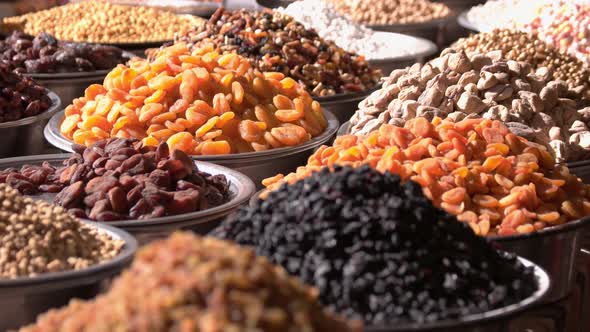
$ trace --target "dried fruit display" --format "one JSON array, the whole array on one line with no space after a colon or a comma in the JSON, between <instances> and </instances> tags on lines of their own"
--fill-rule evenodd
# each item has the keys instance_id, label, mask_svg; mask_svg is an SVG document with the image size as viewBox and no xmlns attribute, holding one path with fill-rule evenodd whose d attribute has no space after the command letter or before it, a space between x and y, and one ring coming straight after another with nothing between
<instances>
[{"instance_id":1,"label":"dried fruit display","mask_svg":"<svg viewBox=\"0 0 590 332\"><path fill-rule=\"evenodd\" d=\"M431 122L425 118L419 117L408 121L403 128L387 124L365 136L346 135L338 137L333 146L322 146L308 159L308 165L286 176L278 175L263 182L271 191L277 189L284 183L293 183L324 167L338 164L356 166L367 164L382 172L387 171L399 174L405 180L413 180L422 185L425 194L437 206L456 216L458 220L469 224L478 235L508 235L534 232L551 226L558 225L590 215L590 187L570 173L566 166L555 165L555 160L545 148L517 136L498 120L480 119L468 119L457 122L435 118Z\"/></svg>"},{"instance_id":2,"label":"dried fruit display","mask_svg":"<svg viewBox=\"0 0 590 332\"><path fill-rule=\"evenodd\" d=\"M147 219L194 212L220 205L229 199L229 184L224 174L213 175L200 171L190 157L180 150L169 151L167 143L161 143L156 147L145 145L136 140L115 138L98 142L87 148L79 145L73 146L76 153L63 162L64 166L57 168L46 162L41 165L25 165L18 169L11 168L0 171L0 183L6 183L24 194L31 195L42 193L58 193L53 201L78 217L99 221L112 221L130 219Z\"/></svg>"},{"instance_id":3,"label":"dried fruit display","mask_svg":"<svg viewBox=\"0 0 590 332\"><path fill-rule=\"evenodd\" d=\"M399 176L387 172L383 174L366 166L357 168L334 166L332 171L326 168L304 179L270 193L265 201L257 200L252 206L242 208L236 216L223 222L213 234L254 248L257 253L284 267L289 273L318 288L321 302L348 317L361 318L367 325L434 322L486 311L516 303L531 295L537 286L533 272L519 263L514 256L505 256L499 253L485 240L476 236L465 224L460 223L452 216L434 207L422 193L419 185L411 181L403 183Z\"/></svg>"},{"instance_id":4,"label":"dried fruit display","mask_svg":"<svg viewBox=\"0 0 590 332\"><path fill-rule=\"evenodd\" d=\"M573 56L566 53L562 52L557 48L539 39L537 35L520 31L508 29L496 29L490 32L474 34L466 38L462 38L455 42L451 47L455 49L463 50L469 53L485 53L497 50L501 50L503 59L526 62L532 65L533 70L543 67L549 68L549 80L561 80L566 82L571 89L581 85L584 86L584 90L588 90L590 83L590 70L586 64Z\"/></svg>"},{"instance_id":5,"label":"dried fruit display","mask_svg":"<svg viewBox=\"0 0 590 332\"><path fill-rule=\"evenodd\" d=\"M118 64L126 62L129 58L123 54L123 50L112 46L78 43L70 43L60 42L52 36L43 32L36 36L27 35L21 32L15 31L11 35L0 41L0 61L9 65L11 69L21 73L35 74L40 73L87 72L99 70L110 70Z\"/></svg>"},{"instance_id":6,"label":"dried fruit display","mask_svg":"<svg viewBox=\"0 0 590 332\"><path fill-rule=\"evenodd\" d=\"M124 245L123 241L115 239L92 226L79 222L64 209L39 200L24 197L16 190L5 184L0 184L0 279L14 279L24 277L31 277L46 273L81 269L110 260L118 254Z\"/></svg>"},{"instance_id":7,"label":"dried fruit display","mask_svg":"<svg viewBox=\"0 0 590 332\"><path fill-rule=\"evenodd\" d=\"M590 107L584 107L581 93L583 88L570 89L564 81L550 81L550 71L543 67L533 71L531 65L523 62L501 59L501 51L485 54L473 54L467 55L462 51L447 49L442 52L441 56L423 65L416 64L408 68L395 70L384 81L383 88L374 93L359 104L359 109L350 120L351 125L350 134L366 134L377 129L383 122L402 126L406 121L415 117L448 117L455 121L480 117L503 121L515 134L546 146L554 155L558 162L582 160L590 156Z\"/></svg>"},{"instance_id":8,"label":"dried fruit display","mask_svg":"<svg viewBox=\"0 0 590 332\"><path fill-rule=\"evenodd\" d=\"M277 72L262 73L251 68L247 59L235 54L220 55L210 47L196 48L191 52L184 43L178 43L159 51L155 60L134 59L126 66L120 65L108 74L103 85L92 85L86 89L85 96L74 100L65 110L65 118L60 126L61 134L77 143L88 146L99 140L111 137L136 138L141 139L145 145L155 145L166 141L172 150L181 150L190 155L210 155L249 152L299 145L322 133L328 125L319 104L293 79Z\"/></svg>"},{"instance_id":9,"label":"dried fruit display","mask_svg":"<svg viewBox=\"0 0 590 332\"><path fill-rule=\"evenodd\" d=\"M262 12L245 10L231 11L220 8L206 24L198 26L185 36L180 37L180 41L184 41L199 46L213 44L222 53L235 52L249 59L254 67L264 72L279 72L300 82L315 96L324 96L369 90L377 85L381 76L380 70L370 67L364 57L344 50L331 41L325 40L318 36L315 30L309 29L289 16L278 12L266 11Z\"/></svg>"},{"instance_id":10,"label":"dried fruit display","mask_svg":"<svg viewBox=\"0 0 590 332\"><path fill-rule=\"evenodd\" d=\"M443 3L434 2L427 0L327 0L335 5L338 11L346 15L356 22L371 25L381 25L404 24L426 22L446 17L451 13L449 7Z\"/></svg>"},{"instance_id":11,"label":"dried fruit display","mask_svg":"<svg viewBox=\"0 0 590 332\"><path fill-rule=\"evenodd\" d=\"M22 328L21 332L55 332L74 327L83 331L113 330L130 331L135 330L159 332L172 331L250 331L271 332L275 331L342 332L361 331L354 322L349 325L346 321L323 310L314 291L286 273L282 268L270 264L267 259L255 256L253 250L212 238L202 238L186 233L176 233L167 239L154 242L140 249L130 269L117 278L108 292L91 301L74 300L65 308L51 311L41 316L35 324Z\"/></svg>"},{"instance_id":12,"label":"dried fruit display","mask_svg":"<svg viewBox=\"0 0 590 332\"><path fill-rule=\"evenodd\" d=\"M9 65L0 61L0 123L19 120L23 118L34 116L48 110L52 103L48 95L48 91L28 77L24 77L12 71Z\"/></svg>"},{"instance_id":13,"label":"dried fruit display","mask_svg":"<svg viewBox=\"0 0 590 332\"><path fill-rule=\"evenodd\" d=\"M172 40L177 33L183 34L189 31L198 20L191 16L182 16L166 11L144 6L134 6L111 4L105 1L84 1L77 3L72 3L19 16L2 18L2 25L5 30L20 30L30 35L37 35L43 32L49 33L58 39L64 41L99 43L136 43L159 42Z\"/></svg>"}]
</instances>

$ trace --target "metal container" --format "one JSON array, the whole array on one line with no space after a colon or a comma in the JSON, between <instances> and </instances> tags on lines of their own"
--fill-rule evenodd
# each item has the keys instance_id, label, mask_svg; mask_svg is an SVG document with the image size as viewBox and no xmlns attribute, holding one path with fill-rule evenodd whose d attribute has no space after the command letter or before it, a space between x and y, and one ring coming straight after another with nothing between
<instances>
[{"instance_id":1,"label":"metal container","mask_svg":"<svg viewBox=\"0 0 590 332\"><path fill-rule=\"evenodd\" d=\"M445 17L429 21L417 23L381 25L366 25L371 29L379 31L393 32L400 33L427 39L435 43L441 49L447 42L445 39L446 29L448 25L456 19L455 15L451 14Z\"/></svg>"},{"instance_id":2,"label":"metal container","mask_svg":"<svg viewBox=\"0 0 590 332\"><path fill-rule=\"evenodd\" d=\"M246 176L234 170L207 162L195 161L195 163L200 170L214 175L219 174L225 175L230 184L230 200L222 205L196 212L145 220L129 220L108 222L108 225L122 229L134 235L142 245L155 239L164 237L176 230L184 229L193 231L200 234L206 234L215 227L224 218L235 210L241 205L247 202L256 189L253 182ZM0 160L0 170L12 167L19 168L24 164L38 165L45 161L57 166L61 166L63 161L69 158L70 154L51 154ZM56 194L46 193L32 197L52 202Z\"/></svg>"},{"instance_id":3,"label":"metal container","mask_svg":"<svg viewBox=\"0 0 590 332\"><path fill-rule=\"evenodd\" d=\"M106 75L112 70L96 70L98 71L86 72L58 73L46 73L24 74L26 76L30 77L43 86L57 94L60 98L64 106L70 104L76 98L83 96L86 88L92 84L102 84ZM126 58L130 59L136 55L129 52L123 52L123 54Z\"/></svg>"},{"instance_id":4,"label":"metal container","mask_svg":"<svg viewBox=\"0 0 590 332\"><path fill-rule=\"evenodd\" d=\"M384 59L369 59L368 61L371 66L381 69L384 76L388 76L394 69L404 68L412 65L415 63L422 63L426 61L426 58L437 52L437 46L432 41L422 38L410 36L402 36L407 38L407 43L415 44L420 51L410 54ZM393 34L392 32L377 32L374 34L386 37ZM400 38L399 34L396 34L398 39Z\"/></svg>"},{"instance_id":5,"label":"metal container","mask_svg":"<svg viewBox=\"0 0 590 332\"><path fill-rule=\"evenodd\" d=\"M15 0L12 0L8 1L0 1L0 19L5 18L3 17L8 17L12 16L17 15L17 11L16 7L17 1Z\"/></svg>"},{"instance_id":6,"label":"metal container","mask_svg":"<svg viewBox=\"0 0 590 332\"><path fill-rule=\"evenodd\" d=\"M528 259L537 264L545 269L551 278L552 282L551 290L546 299L548 301L555 301L563 298L570 292L575 272L575 268L576 256L580 250L583 237L583 232L587 230L590 223L590 217L586 217L579 220L560 225L547 228L533 233L509 236L498 236L488 237L489 240L502 250L515 253L520 256Z\"/></svg>"},{"instance_id":7,"label":"metal container","mask_svg":"<svg viewBox=\"0 0 590 332\"><path fill-rule=\"evenodd\" d=\"M304 165L309 157L317 147L330 141L334 136L338 130L339 122L330 111L323 111L328 122L328 126L322 134L309 141L297 146L273 149L264 151L225 155L205 156L193 156L193 160L206 161L231 168L245 174L252 179L258 188L262 188L261 181L266 178L281 173L287 173L293 171L297 166ZM63 117L63 112L60 112L51 119L45 128L44 133L45 137L51 144L60 149L65 151L72 152L71 146L72 142L61 135L59 127Z\"/></svg>"},{"instance_id":8,"label":"metal container","mask_svg":"<svg viewBox=\"0 0 590 332\"><path fill-rule=\"evenodd\" d=\"M570 172L574 174L581 179L584 183L589 184L590 184L590 160L583 160L585 161L571 162L570 162L566 164L570 171Z\"/></svg>"},{"instance_id":9,"label":"metal container","mask_svg":"<svg viewBox=\"0 0 590 332\"><path fill-rule=\"evenodd\" d=\"M339 123L342 123L348 121L358 108L358 104L373 92L380 88L378 87L359 93L347 93L330 96L318 97L314 97L313 99L319 102L322 108L331 112L335 116Z\"/></svg>"},{"instance_id":10,"label":"metal container","mask_svg":"<svg viewBox=\"0 0 590 332\"><path fill-rule=\"evenodd\" d=\"M44 274L34 277L29 277L14 279L0 279L0 330L4 331L17 328L34 321L38 315L50 309L66 305L70 299L77 298L88 299L94 297L110 283L110 279L118 274L131 263L137 247L137 241L130 235L124 231L103 224L91 223L114 238L125 241L125 245L120 254L110 261L90 267L86 269Z\"/></svg>"},{"instance_id":11,"label":"metal container","mask_svg":"<svg viewBox=\"0 0 590 332\"><path fill-rule=\"evenodd\" d=\"M432 331L465 332L502 332L509 331L508 327L512 319L518 315L528 310L543 299L549 290L551 282L549 276L542 268L527 260L519 257L522 264L526 266L532 266L538 281L538 289L530 297L519 302L505 307L478 314L467 315L456 320L448 320L422 324L413 323L409 324L397 324L394 326L370 326L364 329L367 332L427 332Z\"/></svg>"},{"instance_id":12,"label":"metal container","mask_svg":"<svg viewBox=\"0 0 590 332\"><path fill-rule=\"evenodd\" d=\"M297 0L256 0L257 4L263 7L270 8L275 9L273 8L286 7Z\"/></svg>"},{"instance_id":13,"label":"metal container","mask_svg":"<svg viewBox=\"0 0 590 332\"><path fill-rule=\"evenodd\" d=\"M339 128L337 132L337 136L347 135L350 126L350 122L348 121L347 121L343 123L342 124Z\"/></svg>"},{"instance_id":14,"label":"metal container","mask_svg":"<svg viewBox=\"0 0 590 332\"><path fill-rule=\"evenodd\" d=\"M47 96L51 99L51 106L46 111L34 116L28 117L14 121L0 123L0 136L2 139L2 144L0 144L0 158L37 154L42 153L45 148L42 131L48 119L59 111L61 104L60 98L54 93L50 91Z\"/></svg>"},{"instance_id":15,"label":"metal container","mask_svg":"<svg viewBox=\"0 0 590 332\"><path fill-rule=\"evenodd\" d=\"M477 26L477 24L476 23L469 20L467 14L469 10L465 10L458 15L457 20L458 24L462 27L468 30L475 32L481 32L481 28Z\"/></svg>"}]
</instances>

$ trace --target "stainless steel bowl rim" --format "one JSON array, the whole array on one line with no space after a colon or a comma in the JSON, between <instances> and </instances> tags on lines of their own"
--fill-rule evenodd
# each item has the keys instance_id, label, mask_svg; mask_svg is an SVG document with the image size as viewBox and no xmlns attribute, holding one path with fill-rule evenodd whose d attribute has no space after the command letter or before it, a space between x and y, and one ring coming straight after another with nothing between
<instances>
[{"instance_id":1,"label":"stainless steel bowl rim","mask_svg":"<svg viewBox=\"0 0 590 332\"><path fill-rule=\"evenodd\" d=\"M590 159L588 160L583 160L572 162L566 162L565 165L570 169L574 168L589 167L590 165Z\"/></svg>"},{"instance_id":2,"label":"stainless steel bowl rim","mask_svg":"<svg viewBox=\"0 0 590 332\"><path fill-rule=\"evenodd\" d=\"M445 320L422 324L415 323L405 324L397 324L394 326L381 325L377 326L368 326L366 329L367 332L377 332L381 331L385 332L404 331L428 331L432 329L439 330L445 328L450 329L456 327L475 324L500 319L507 316L513 315L526 309L539 301L548 293L550 286L550 278L544 269L524 258L518 257L519 261L525 266L534 268L534 273L537 279L538 289L529 297L517 303L482 313L469 315L460 318L455 320Z\"/></svg>"},{"instance_id":3,"label":"stainless steel bowl rim","mask_svg":"<svg viewBox=\"0 0 590 332\"><path fill-rule=\"evenodd\" d=\"M415 29L417 30L430 28L449 23L450 22L456 19L457 15L451 12L447 16L428 21L412 23L402 24L388 24L382 25L384 24L366 25L366 26L374 30L383 31L389 31L392 29Z\"/></svg>"},{"instance_id":4,"label":"stainless steel bowl rim","mask_svg":"<svg viewBox=\"0 0 590 332\"><path fill-rule=\"evenodd\" d=\"M382 84L381 81L372 88L358 92L347 92L333 95L325 96L312 96L312 98L320 103L323 108L325 103L338 103L350 101L363 99L367 96L381 88Z\"/></svg>"},{"instance_id":5,"label":"stainless steel bowl rim","mask_svg":"<svg viewBox=\"0 0 590 332\"><path fill-rule=\"evenodd\" d=\"M481 32L481 28L479 27L473 22L468 19L467 15L470 9L469 9L460 13L457 18L457 21L459 25L466 29L478 32Z\"/></svg>"},{"instance_id":6,"label":"stainless steel bowl rim","mask_svg":"<svg viewBox=\"0 0 590 332\"><path fill-rule=\"evenodd\" d=\"M579 228L588 227L590 224L590 216L587 216L580 219L573 221L567 222L563 224L555 226L550 226L540 230L531 233L514 235L503 236L499 235L491 236L486 237L491 241L497 242L499 243L511 241L524 241L528 239L543 237L554 236L564 233L578 230Z\"/></svg>"},{"instance_id":7,"label":"stainless steel bowl rim","mask_svg":"<svg viewBox=\"0 0 590 332\"><path fill-rule=\"evenodd\" d=\"M322 134L302 144L296 146L271 149L263 151L242 153L223 155L192 156L193 159L204 161L216 162L221 160L226 161L241 161L249 159L256 159L272 157L280 157L294 154L307 149L318 146L328 141L338 130L339 123L335 116L330 111L323 109L325 116L328 123L327 127ZM63 117L63 112L54 115L45 127L44 132L45 138L54 146L64 151L73 152L71 147L72 142L64 137L59 131L58 127Z\"/></svg>"},{"instance_id":8,"label":"stainless steel bowl rim","mask_svg":"<svg viewBox=\"0 0 590 332\"><path fill-rule=\"evenodd\" d=\"M435 43L427 39L419 37L401 34L401 33L382 31L377 31L374 33L383 33L404 35L405 37L417 40L428 47L423 51L405 55L395 56L397 57L374 59L367 59L367 62L372 65L387 64L387 63L396 62L408 61L429 56L435 53L438 49ZM389 76L389 73L383 73L386 77Z\"/></svg>"},{"instance_id":9,"label":"stainless steel bowl rim","mask_svg":"<svg viewBox=\"0 0 590 332\"><path fill-rule=\"evenodd\" d=\"M202 161L194 161L200 171L215 175L222 174L226 176L230 184L231 195L230 200L218 206L195 212L183 214L143 220L125 220L110 222L98 222L99 224L131 230L135 227L140 227L166 225L173 225L177 222L182 222L190 220L198 220L203 219L208 220L225 212L230 211L248 201L255 190L255 186L251 179L238 171L219 165ZM37 164L44 162L42 161L56 162L64 160L70 157L70 154L50 154L44 155L0 159L0 169L4 169L8 167L16 167L12 165ZM88 219L80 219L86 222L94 223L96 222Z\"/></svg>"},{"instance_id":10,"label":"stainless steel bowl rim","mask_svg":"<svg viewBox=\"0 0 590 332\"><path fill-rule=\"evenodd\" d=\"M31 77L33 79L39 81L48 81L69 79L90 78L105 77L113 68L109 69L92 71L76 72L67 72L45 73L23 73L23 76ZM137 56L132 53L124 50L121 54L129 60Z\"/></svg>"},{"instance_id":11,"label":"stainless steel bowl rim","mask_svg":"<svg viewBox=\"0 0 590 332\"><path fill-rule=\"evenodd\" d=\"M82 221L80 222L91 225L98 228L100 232L105 232L115 239L123 240L125 244L120 253L111 260L90 266L90 267L78 270L72 270L57 272L47 273L32 277L25 277L14 279L0 279L0 292L4 290L25 287L31 287L36 285L81 278L117 267L132 259L138 247L136 239L124 230L101 223Z\"/></svg>"},{"instance_id":12,"label":"stainless steel bowl rim","mask_svg":"<svg viewBox=\"0 0 590 332\"><path fill-rule=\"evenodd\" d=\"M34 116L28 117L14 121L4 122L0 123L0 129L4 129L28 125L47 118L51 117L59 111L61 105L61 101L59 97L53 92L48 90L48 94L47 94L50 99L52 103L49 108L45 111L39 114Z\"/></svg>"}]
</instances>

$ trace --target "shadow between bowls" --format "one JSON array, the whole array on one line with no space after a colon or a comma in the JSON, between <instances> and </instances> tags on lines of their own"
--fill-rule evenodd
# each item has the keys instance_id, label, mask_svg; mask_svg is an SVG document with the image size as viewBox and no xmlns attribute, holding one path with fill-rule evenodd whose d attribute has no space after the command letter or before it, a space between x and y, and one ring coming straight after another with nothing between
<instances>
[{"instance_id":1,"label":"shadow between bowls","mask_svg":"<svg viewBox=\"0 0 590 332\"><path fill-rule=\"evenodd\" d=\"M0 158L4 158L34 154L38 154L42 152L44 148L44 141L42 132L43 128L48 121L46 120L60 111L61 101L57 94L50 90L48 96L51 101L51 106L46 111L34 116L28 117L14 121L0 123L0 136L2 139L2 143L0 146Z\"/></svg>"},{"instance_id":2,"label":"shadow between bowls","mask_svg":"<svg viewBox=\"0 0 590 332\"><path fill-rule=\"evenodd\" d=\"M105 289L113 278L130 265L138 246L137 242L131 235L124 231L107 225L88 222L115 238L125 241L125 245L119 255L111 260L85 269L43 274L38 276L14 279L0 279L0 331L7 331L33 322L38 315L52 308L56 308L65 305L73 298L90 299Z\"/></svg>"},{"instance_id":3,"label":"shadow between bowls","mask_svg":"<svg viewBox=\"0 0 590 332\"><path fill-rule=\"evenodd\" d=\"M199 234L205 234L217 226L219 222L249 200L255 189L253 182L246 176L237 171L222 166L200 161L194 161L200 170L212 174L222 174L226 176L230 184L230 199L224 204L204 210L185 214L142 220L128 220L99 223L125 230L134 236L141 245L156 239L162 238L177 230L189 230ZM46 161L56 166L71 156L68 154L52 154L18 158L12 158L0 160L0 170L12 167L18 168L26 164L36 165ZM51 202L56 194L44 194L31 197ZM82 220L92 222L83 218Z\"/></svg>"},{"instance_id":4,"label":"shadow between bowls","mask_svg":"<svg viewBox=\"0 0 590 332\"><path fill-rule=\"evenodd\" d=\"M339 127L339 123L335 116L329 111L324 110L328 125L325 131L320 135L298 146L273 149L262 151L236 154L207 156L193 156L194 160L208 162L227 167L231 169L239 171L249 177L255 184L258 189L262 188L261 180L273 176L279 173L287 173L295 170L297 166L305 165L309 156L322 144L329 144L335 135ZM44 130L45 138L54 146L65 151L72 152L71 146L72 142L59 133L59 126L63 117L63 111L53 116Z\"/></svg>"},{"instance_id":5,"label":"shadow between bowls","mask_svg":"<svg viewBox=\"0 0 590 332\"><path fill-rule=\"evenodd\" d=\"M430 331L475 332L501 332L508 331L507 326L511 319L520 314L528 310L535 305L541 302L549 290L551 283L550 278L546 272L540 267L526 259L519 257L519 259L523 265L534 268L534 273L538 282L538 289L530 297L519 302L505 307L478 314L468 315L455 320L447 320L421 324L414 323L408 324L397 324L394 326L387 325L377 326L369 326L364 330L367 332L425 332Z\"/></svg>"}]
</instances>

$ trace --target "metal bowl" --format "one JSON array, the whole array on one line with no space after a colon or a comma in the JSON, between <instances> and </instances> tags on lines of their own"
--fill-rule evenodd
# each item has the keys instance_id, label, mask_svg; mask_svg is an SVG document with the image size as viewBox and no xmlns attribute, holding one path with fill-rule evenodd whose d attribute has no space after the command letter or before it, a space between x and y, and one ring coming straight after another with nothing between
<instances>
[{"instance_id":1,"label":"metal bowl","mask_svg":"<svg viewBox=\"0 0 590 332\"><path fill-rule=\"evenodd\" d=\"M207 162L195 161L199 170L212 174L224 174L230 183L230 200L223 204L215 207L200 211L178 215L143 220L127 220L104 223L114 227L122 229L134 235L142 245L155 239L164 237L176 230L183 229L193 231L200 234L205 234L215 227L225 217L231 213L248 200L255 191L255 186L248 177L234 170ZM25 164L38 165L45 161L55 166L61 166L63 161L69 158L70 154L51 154L17 158L11 158L0 160L0 170L12 167L19 168ZM56 194L46 193L32 197L52 202ZM86 219L81 220L92 222Z\"/></svg>"},{"instance_id":2,"label":"metal bowl","mask_svg":"<svg viewBox=\"0 0 590 332\"><path fill-rule=\"evenodd\" d=\"M309 141L297 146L272 149L264 151L225 155L205 156L193 156L193 160L206 161L216 164L225 166L243 173L252 179L258 188L262 188L261 181L266 178L281 173L287 173L292 171L298 166L303 165L307 162L307 158L311 155L316 148L323 144L327 144L334 136L338 130L339 122L330 111L323 111L328 122L328 126L322 134ZM65 151L72 152L71 146L73 142L61 135L59 127L63 117L62 111L51 118L44 130L45 138L54 146Z\"/></svg>"},{"instance_id":3,"label":"metal bowl","mask_svg":"<svg viewBox=\"0 0 590 332\"><path fill-rule=\"evenodd\" d=\"M445 28L457 18L452 13L445 17L429 21L417 23L381 25L366 25L371 29L379 31L394 32L410 35L427 39L433 42L438 46L441 47L446 44L445 37Z\"/></svg>"},{"instance_id":4,"label":"metal bowl","mask_svg":"<svg viewBox=\"0 0 590 332\"><path fill-rule=\"evenodd\" d=\"M437 46L432 41L422 38L411 36L405 36L408 41L413 40L413 44L419 44L419 48L421 51L410 54L390 58L382 59L370 59L366 61L373 67L379 68L386 77L395 69L404 68L412 65L415 63L423 63L426 59L437 51ZM376 34L386 36L395 33L389 32L376 32Z\"/></svg>"},{"instance_id":5,"label":"metal bowl","mask_svg":"<svg viewBox=\"0 0 590 332\"><path fill-rule=\"evenodd\" d=\"M289 6L289 5L298 0L256 0L257 4L263 7L274 9L274 8L285 7Z\"/></svg>"},{"instance_id":6,"label":"metal bowl","mask_svg":"<svg viewBox=\"0 0 590 332\"><path fill-rule=\"evenodd\" d=\"M581 179L584 183L589 184L590 184L590 160L583 160L585 161L569 162L565 164L569 168L570 172L574 174Z\"/></svg>"},{"instance_id":7,"label":"metal bowl","mask_svg":"<svg viewBox=\"0 0 590 332\"><path fill-rule=\"evenodd\" d=\"M380 88L380 85L372 89L357 93L347 93L330 96L318 97L313 97L313 99L319 102L321 106L327 110L331 111L340 123L348 121L358 108L358 104L370 94Z\"/></svg>"},{"instance_id":8,"label":"metal bowl","mask_svg":"<svg viewBox=\"0 0 590 332\"><path fill-rule=\"evenodd\" d=\"M455 320L447 320L422 324L415 323L407 324L397 324L394 326L370 326L365 329L366 332L415 332L438 331L467 332L498 332L509 331L507 326L511 319L517 315L529 309L542 300L549 290L551 281L548 275L542 268L527 260L519 257L519 259L523 265L534 268L534 273L538 281L538 289L529 297L517 303L508 306L483 313L468 315Z\"/></svg>"},{"instance_id":9,"label":"metal bowl","mask_svg":"<svg viewBox=\"0 0 590 332\"><path fill-rule=\"evenodd\" d=\"M83 96L86 88L92 84L102 84L106 75L112 70L97 70L99 71L85 72L59 73L48 73L26 74L24 75L30 77L48 89L56 93L60 98L64 105L68 105L76 98ZM126 51L122 54L129 59L133 58L136 55Z\"/></svg>"},{"instance_id":10,"label":"metal bowl","mask_svg":"<svg viewBox=\"0 0 590 332\"><path fill-rule=\"evenodd\" d=\"M42 131L46 123L48 118L54 115L59 111L61 104L60 98L54 93L49 91L48 96L51 100L52 104L47 110L35 116L28 117L14 121L0 123L0 137L2 137L2 143L0 146L0 158L37 154L41 153L45 147Z\"/></svg>"},{"instance_id":11,"label":"metal bowl","mask_svg":"<svg viewBox=\"0 0 590 332\"><path fill-rule=\"evenodd\" d=\"M34 321L38 315L50 309L62 306L68 303L70 299L77 298L88 299L94 297L107 286L111 278L117 275L130 264L137 249L138 243L131 235L124 231L104 224L90 223L113 237L124 241L125 245L121 252L114 259L85 269L43 274L35 277L29 277L14 279L0 279L0 330L4 331L17 328Z\"/></svg>"},{"instance_id":12,"label":"metal bowl","mask_svg":"<svg viewBox=\"0 0 590 332\"><path fill-rule=\"evenodd\" d=\"M468 30L475 32L480 32L481 28L476 25L478 24L469 20L467 15L469 10L465 10L458 15L457 20L458 24L462 27Z\"/></svg>"}]
</instances>

